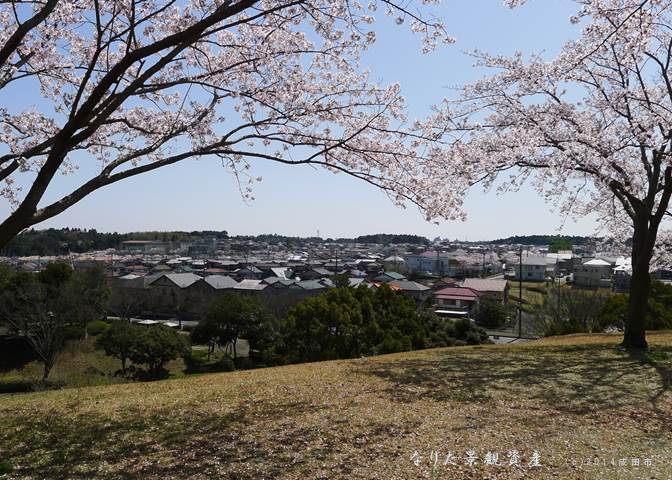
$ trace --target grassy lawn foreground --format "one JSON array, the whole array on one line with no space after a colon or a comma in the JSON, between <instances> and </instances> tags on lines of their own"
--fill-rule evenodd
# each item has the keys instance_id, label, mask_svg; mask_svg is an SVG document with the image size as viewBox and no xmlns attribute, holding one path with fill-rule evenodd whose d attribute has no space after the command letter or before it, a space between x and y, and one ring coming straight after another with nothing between
<instances>
[{"instance_id":1,"label":"grassy lawn foreground","mask_svg":"<svg viewBox=\"0 0 672 480\"><path fill-rule=\"evenodd\" d=\"M650 333L651 351L645 355L632 355L613 348L621 337L602 335L558 337L520 346L485 346L430 350L347 361L336 361L193 377L159 382L103 386L0 397L0 467L11 471L4 478L157 479L161 478L228 479L412 478L501 479L531 478L594 479L672 478L672 395L670 388L672 361L672 332ZM499 465L484 465L486 452L499 452ZM519 465L509 465L508 451L517 449L522 457ZM470 449L479 457L473 467L466 465L463 458ZM533 450L539 450L541 467L528 467ZM455 455L457 465L443 466L448 451ZM421 456L416 466L411 458L415 451ZM618 466L619 459L628 458L628 466ZM640 467L630 465L633 458L640 459ZM594 466L595 458L607 465Z\"/></svg>"}]
</instances>

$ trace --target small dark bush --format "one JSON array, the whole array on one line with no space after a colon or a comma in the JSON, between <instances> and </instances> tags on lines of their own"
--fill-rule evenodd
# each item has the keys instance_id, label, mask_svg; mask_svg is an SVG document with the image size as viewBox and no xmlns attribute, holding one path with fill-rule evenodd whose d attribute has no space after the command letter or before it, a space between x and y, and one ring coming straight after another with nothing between
<instances>
[{"instance_id":1,"label":"small dark bush","mask_svg":"<svg viewBox=\"0 0 672 480\"><path fill-rule=\"evenodd\" d=\"M228 356L224 356L214 364L218 367L218 371L227 372L236 370L238 362L236 362ZM240 368L246 368L244 365ZM250 360L245 358L244 360ZM243 360L242 358L239 360Z\"/></svg>"},{"instance_id":2,"label":"small dark bush","mask_svg":"<svg viewBox=\"0 0 672 480\"><path fill-rule=\"evenodd\" d=\"M95 320L87 323L87 331L89 335L97 336L101 334L105 331L110 328L110 324L102 320Z\"/></svg>"},{"instance_id":3,"label":"small dark bush","mask_svg":"<svg viewBox=\"0 0 672 480\"><path fill-rule=\"evenodd\" d=\"M84 335L84 327L80 325L68 325L62 328L62 341L66 342L74 340L79 340L83 339Z\"/></svg>"},{"instance_id":4,"label":"small dark bush","mask_svg":"<svg viewBox=\"0 0 672 480\"><path fill-rule=\"evenodd\" d=\"M473 330L467 332L465 338L466 343L469 345L477 345L481 343L482 343L482 341L481 337L477 331Z\"/></svg>"},{"instance_id":5,"label":"small dark bush","mask_svg":"<svg viewBox=\"0 0 672 480\"><path fill-rule=\"evenodd\" d=\"M12 472L13 470L13 466L7 461L0 461L0 475L4 475Z\"/></svg>"},{"instance_id":6,"label":"small dark bush","mask_svg":"<svg viewBox=\"0 0 672 480\"><path fill-rule=\"evenodd\" d=\"M465 339L467 334L472 328L472 324L470 320L466 318L462 318L455 321L454 326L455 334L458 339Z\"/></svg>"},{"instance_id":7,"label":"small dark bush","mask_svg":"<svg viewBox=\"0 0 672 480\"><path fill-rule=\"evenodd\" d=\"M35 390L35 386L33 382L28 380L16 379L11 380L0 380L0 393L19 393L30 392ZM0 473L2 473L1 469Z\"/></svg>"},{"instance_id":8,"label":"small dark bush","mask_svg":"<svg viewBox=\"0 0 672 480\"><path fill-rule=\"evenodd\" d=\"M18 337L4 337L0 336L0 352L3 352L0 356L0 371L8 371L21 368L23 366L39 358L31 345L24 338Z\"/></svg>"},{"instance_id":9,"label":"small dark bush","mask_svg":"<svg viewBox=\"0 0 672 480\"><path fill-rule=\"evenodd\" d=\"M232 359L227 357L226 359L230 361L230 363L226 361L224 362L224 366L228 368L231 363L235 367L232 369L238 369L242 370L247 369L252 369L258 367L254 360L248 357L238 357L232 360ZM227 370L221 370L224 371L229 371Z\"/></svg>"},{"instance_id":10,"label":"small dark bush","mask_svg":"<svg viewBox=\"0 0 672 480\"><path fill-rule=\"evenodd\" d=\"M228 356L212 357L209 361L205 352L201 351L194 351L183 355L187 373L208 373L234 371L236 367L233 360Z\"/></svg>"}]
</instances>

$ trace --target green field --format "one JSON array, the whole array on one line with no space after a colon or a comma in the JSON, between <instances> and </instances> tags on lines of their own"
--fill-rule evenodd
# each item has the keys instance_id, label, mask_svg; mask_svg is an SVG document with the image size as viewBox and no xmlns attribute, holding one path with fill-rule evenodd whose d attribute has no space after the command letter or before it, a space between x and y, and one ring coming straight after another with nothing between
<instances>
[{"instance_id":1,"label":"green field","mask_svg":"<svg viewBox=\"0 0 672 480\"><path fill-rule=\"evenodd\" d=\"M222 479L422 478L489 479L555 478L564 479L666 479L672 476L672 396L670 389L672 361L672 332L650 333L652 348L647 354L630 354L614 348L620 337L605 335L557 337L517 346L485 346L438 349L345 361L335 361L199 376L157 382L114 385L0 396L0 471L8 471L6 478L156 479L165 478ZM499 465L484 465L486 452L499 452ZM470 449L479 456L473 468L461 461ZM506 453L517 449L522 457L518 465L510 465ZM541 467L528 466L533 450L539 451ZM458 457L458 465L442 465L449 451ZM605 466L585 465L588 458L601 460ZM422 457L416 467L411 458L416 451ZM436 467L431 464L433 451L440 454ZM628 458L628 465L619 467L618 460ZM632 458L640 460L640 466L630 466Z\"/></svg>"}]
</instances>

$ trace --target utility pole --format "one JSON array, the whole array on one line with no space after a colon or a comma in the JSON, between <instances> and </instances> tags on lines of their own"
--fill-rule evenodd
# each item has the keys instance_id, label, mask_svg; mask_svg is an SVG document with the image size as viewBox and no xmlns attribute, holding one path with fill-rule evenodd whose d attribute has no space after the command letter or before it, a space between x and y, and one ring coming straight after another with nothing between
<instances>
[{"instance_id":1,"label":"utility pole","mask_svg":"<svg viewBox=\"0 0 672 480\"><path fill-rule=\"evenodd\" d=\"M522 339L522 259L523 249L521 245L519 252L519 299L518 322L518 337Z\"/></svg>"},{"instance_id":2,"label":"utility pole","mask_svg":"<svg viewBox=\"0 0 672 480\"><path fill-rule=\"evenodd\" d=\"M483 260L482 261L482 278L484 278L486 277L485 266L485 258L486 254L485 250L483 250L482 255Z\"/></svg>"}]
</instances>

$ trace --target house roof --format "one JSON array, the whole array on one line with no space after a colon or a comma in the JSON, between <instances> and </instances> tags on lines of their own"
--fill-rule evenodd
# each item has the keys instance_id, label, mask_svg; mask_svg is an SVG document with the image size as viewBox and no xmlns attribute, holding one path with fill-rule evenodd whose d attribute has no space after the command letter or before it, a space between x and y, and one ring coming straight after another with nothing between
<instances>
[{"instance_id":1,"label":"house roof","mask_svg":"<svg viewBox=\"0 0 672 480\"><path fill-rule=\"evenodd\" d=\"M269 277L269 278L262 280L266 283L277 288L287 287L291 287L296 285L296 281L292 279L288 279L276 277Z\"/></svg>"},{"instance_id":2,"label":"house roof","mask_svg":"<svg viewBox=\"0 0 672 480\"><path fill-rule=\"evenodd\" d=\"M288 279L288 275L291 271L286 268L282 267L272 267L274 268L270 268L271 272L277 277L283 279Z\"/></svg>"},{"instance_id":3,"label":"house roof","mask_svg":"<svg viewBox=\"0 0 672 480\"><path fill-rule=\"evenodd\" d=\"M398 288L403 291L425 291L430 290L430 288L417 282L404 280L396 280L389 283L390 286L394 286Z\"/></svg>"},{"instance_id":4,"label":"house roof","mask_svg":"<svg viewBox=\"0 0 672 480\"><path fill-rule=\"evenodd\" d=\"M470 288L460 287L447 287L435 292L434 295L438 297L447 298L468 299L472 300L477 298L480 296L478 292Z\"/></svg>"},{"instance_id":5,"label":"house roof","mask_svg":"<svg viewBox=\"0 0 672 480\"><path fill-rule=\"evenodd\" d=\"M204 278L205 282L212 287L217 290L234 288L238 283L232 278L228 276L222 275L211 275Z\"/></svg>"},{"instance_id":6,"label":"house roof","mask_svg":"<svg viewBox=\"0 0 672 480\"><path fill-rule=\"evenodd\" d=\"M173 283L180 288L185 288L189 286L197 281L201 279L201 277L192 273L172 273L168 274L163 274L154 279L149 282L150 285L154 283L159 279L165 277Z\"/></svg>"},{"instance_id":7,"label":"house roof","mask_svg":"<svg viewBox=\"0 0 672 480\"><path fill-rule=\"evenodd\" d=\"M386 276L393 279L394 280L403 280L407 278L403 275L397 272L391 271L386 271L375 277L377 278L381 278Z\"/></svg>"},{"instance_id":8,"label":"house roof","mask_svg":"<svg viewBox=\"0 0 672 480\"><path fill-rule=\"evenodd\" d=\"M378 282L374 282L373 281L372 286L376 288L379 288L383 286L387 286L389 288L394 291L401 291L400 287L391 284L391 283Z\"/></svg>"},{"instance_id":9,"label":"house roof","mask_svg":"<svg viewBox=\"0 0 672 480\"><path fill-rule=\"evenodd\" d=\"M349 286L353 287L357 287L363 284L368 285L369 283L365 278L357 277L351 277L347 280L349 281Z\"/></svg>"},{"instance_id":10,"label":"house roof","mask_svg":"<svg viewBox=\"0 0 672 480\"><path fill-rule=\"evenodd\" d=\"M592 259L592 260L585 262L584 265L593 266L611 266L611 263L601 259Z\"/></svg>"},{"instance_id":11,"label":"house roof","mask_svg":"<svg viewBox=\"0 0 672 480\"><path fill-rule=\"evenodd\" d=\"M297 281L297 285L302 288L306 290L312 290L328 288L323 284L319 282L321 281L315 280L306 280L298 282Z\"/></svg>"},{"instance_id":12,"label":"house roof","mask_svg":"<svg viewBox=\"0 0 672 480\"><path fill-rule=\"evenodd\" d=\"M488 279L470 278L466 278L463 283L463 287L470 288L477 291L482 292L504 292L508 283L507 280L497 279Z\"/></svg>"},{"instance_id":13,"label":"house roof","mask_svg":"<svg viewBox=\"0 0 672 480\"><path fill-rule=\"evenodd\" d=\"M232 288L239 290L261 290L265 289L268 285L264 283L260 280L245 279L240 282Z\"/></svg>"},{"instance_id":14,"label":"house roof","mask_svg":"<svg viewBox=\"0 0 672 480\"><path fill-rule=\"evenodd\" d=\"M117 278L124 280L134 280L139 278L143 278L143 276L138 275L131 273L120 277Z\"/></svg>"},{"instance_id":15,"label":"house roof","mask_svg":"<svg viewBox=\"0 0 672 480\"><path fill-rule=\"evenodd\" d=\"M547 261L546 257L542 256L523 256L522 263L524 265L541 265L545 266L547 265ZM519 262L514 262L517 263Z\"/></svg>"}]
</instances>

